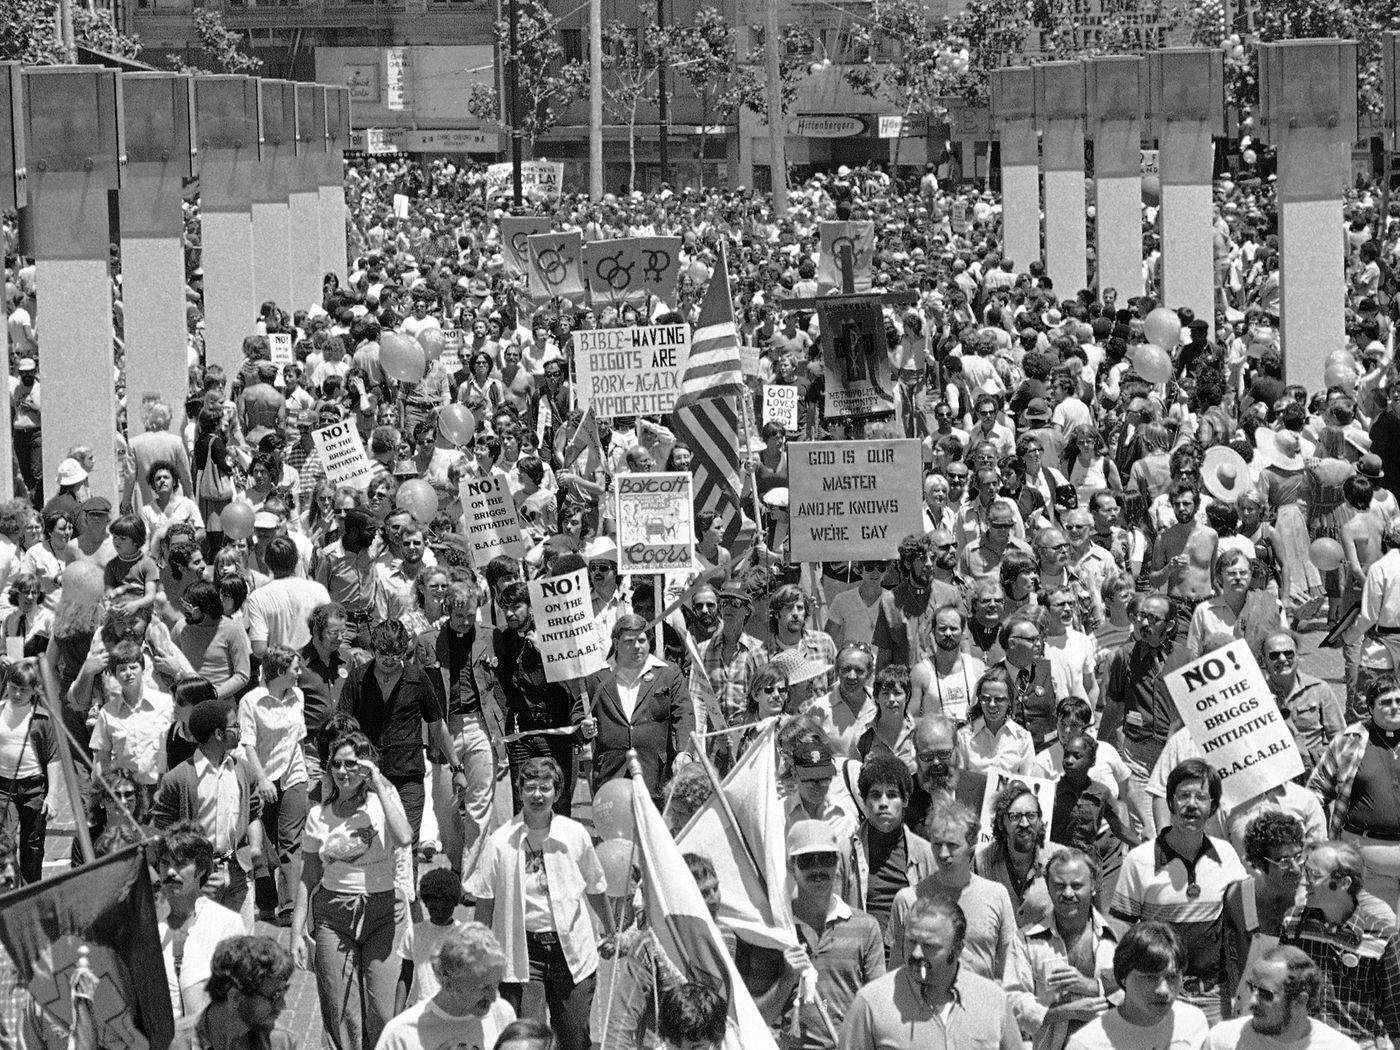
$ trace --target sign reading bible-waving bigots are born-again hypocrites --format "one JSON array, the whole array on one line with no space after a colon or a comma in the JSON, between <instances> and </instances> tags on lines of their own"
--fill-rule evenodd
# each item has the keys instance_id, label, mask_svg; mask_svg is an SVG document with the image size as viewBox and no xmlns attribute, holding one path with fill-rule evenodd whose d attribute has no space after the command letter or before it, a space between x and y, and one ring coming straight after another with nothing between
<instances>
[{"instance_id":1,"label":"sign reading bible-waving bigots are born-again hypocrites","mask_svg":"<svg viewBox=\"0 0 1400 1050\"><path fill-rule=\"evenodd\" d=\"M791 548L793 561L850 561L896 558L899 543L906 535L922 532L921 488L922 474L921 447L918 439L874 441L793 442L788 445Z\"/></svg>"},{"instance_id":2,"label":"sign reading bible-waving bigots are born-again hypocrites","mask_svg":"<svg viewBox=\"0 0 1400 1050\"><path fill-rule=\"evenodd\" d=\"M575 330L575 370L577 374L576 390L580 405L590 404L599 418L610 419L621 416L662 415L674 409L691 346L691 330L687 324Z\"/></svg>"}]
</instances>

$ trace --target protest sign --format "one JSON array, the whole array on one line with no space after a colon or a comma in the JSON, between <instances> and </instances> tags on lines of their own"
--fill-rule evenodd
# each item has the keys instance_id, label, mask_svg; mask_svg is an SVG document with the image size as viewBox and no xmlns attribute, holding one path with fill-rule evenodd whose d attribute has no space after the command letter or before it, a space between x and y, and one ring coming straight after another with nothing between
<instances>
[{"instance_id":1,"label":"protest sign","mask_svg":"<svg viewBox=\"0 0 1400 1050\"><path fill-rule=\"evenodd\" d=\"M875 246L874 221L826 221L819 224L820 247L817 273L818 293L822 294L834 290L844 292L870 292L872 285L872 264Z\"/></svg>"},{"instance_id":2,"label":"protest sign","mask_svg":"<svg viewBox=\"0 0 1400 1050\"><path fill-rule=\"evenodd\" d=\"M607 304L618 305L628 303L639 305L645 304L646 291L643 285L643 258L639 238L618 238L609 240L587 242L583 246L583 270L591 301L595 304Z\"/></svg>"},{"instance_id":3,"label":"protest sign","mask_svg":"<svg viewBox=\"0 0 1400 1050\"><path fill-rule=\"evenodd\" d=\"M640 255L642 284L646 292L670 304L673 300L680 271L680 252L682 241L681 237L659 236L637 237Z\"/></svg>"},{"instance_id":4,"label":"protest sign","mask_svg":"<svg viewBox=\"0 0 1400 1050\"><path fill-rule=\"evenodd\" d=\"M1165 685L1202 756L1220 774L1222 782L1221 809L1228 810L1303 773L1303 764L1292 731L1282 718L1267 683L1246 641L1238 640L1164 675Z\"/></svg>"},{"instance_id":5,"label":"protest sign","mask_svg":"<svg viewBox=\"0 0 1400 1050\"><path fill-rule=\"evenodd\" d=\"M849 561L896 558L899 542L910 533L922 533L921 444L917 438L896 440L799 442L789 443L791 550L793 561Z\"/></svg>"},{"instance_id":6,"label":"protest sign","mask_svg":"<svg viewBox=\"0 0 1400 1050\"><path fill-rule=\"evenodd\" d=\"M444 349L439 359L449 378L462 368L461 353L465 346L465 335L463 330L459 328L447 328L442 330Z\"/></svg>"},{"instance_id":7,"label":"protest sign","mask_svg":"<svg viewBox=\"0 0 1400 1050\"><path fill-rule=\"evenodd\" d=\"M1011 773L997 766L986 768L986 785L980 815L980 828L977 846L981 847L992 843L993 813L997 794L1011 783L1019 781L1031 789L1039 804L1045 827L1049 828L1053 812L1056 780Z\"/></svg>"},{"instance_id":8,"label":"protest sign","mask_svg":"<svg viewBox=\"0 0 1400 1050\"><path fill-rule=\"evenodd\" d=\"M353 485L357 487L366 482L371 471L371 464L363 443L352 420L346 420L313 431L312 437L318 455L325 468L327 480L332 486Z\"/></svg>"},{"instance_id":9,"label":"protest sign","mask_svg":"<svg viewBox=\"0 0 1400 1050\"><path fill-rule=\"evenodd\" d=\"M825 380L824 408L827 419L871 416L894 412L893 384L881 309L878 304L842 297L818 304L821 349Z\"/></svg>"},{"instance_id":10,"label":"protest sign","mask_svg":"<svg viewBox=\"0 0 1400 1050\"><path fill-rule=\"evenodd\" d=\"M581 268L582 236L579 230L531 235L526 238L529 256L531 293L552 297L581 296L584 291Z\"/></svg>"},{"instance_id":11,"label":"protest sign","mask_svg":"<svg viewBox=\"0 0 1400 1050\"><path fill-rule=\"evenodd\" d=\"M498 473L484 478L463 479L459 485L460 500L463 511L463 534L468 542L474 567L480 570L496 555L505 554L518 559L523 557L524 551L518 515L506 477Z\"/></svg>"},{"instance_id":12,"label":"protest sign","mask_svg":"<svg viewBox=\"0 0 1400 1050\"><path fill-rule=\"evenodd\" d=\"M765 386L762 415L762 423L766 424L771 421L777 421L786 431L796 431L798 427L799 392L797 386L775 384Z\"/></svg>"},{"instance_id":13,"label":"protest sign","mask_svg":"<svg viewBox=\"0 0 1400 1050\"><path fill-rule=\"evenodd\" d=\"M663 473L618 474L615 478L617 497L617 519L619 534L619 572L623 574L656 573L671 570L689 570L694 562L694 547L692 475L688 472Z\"/></svg>"},{"instance_id":14,"label":"protest sign","mask_svg":"<svg viewBox=\"0 0 1400 1050\"><path fill-rule=\"evenodd\" d=\"M580 403L591 405L600 418L611 419L619 416L660 415L673 411L690 351L692 333L688 324L575 330L575 391Z\"/></svg>"},{"instance_id":15,"label":"protest sign","mask_svg":"<svg viewBox=\"0 0 1400 1050\"><path fill-rule=\"evenodd\" d=\"M535 161L522 161L521 169L522 196L536 200L557 199L561 193L564 167L563 162ZM488 197L507 195L513 192L512 167L510 161L488 165L486 188Z\"/></svg>"},{"instance_id":16,"label":"protest sign","mask_svg":"<svg viewBox=\"0 0 1400 1050\"><path fill-rule=\"evenodd\" d=\"M605 665L607 644L595 621L586 567L571 573L532 580L528 584L532 613L536 630L536 643L541 655L547 681L554 682L580 677L602 669Z\"/></svg>"},{"instance_id":17,"label":"protest sign","mask_svg":"<svg viewBox=\"0 0 1400 1050\"><path fill-rule=\"evenodd\" d=\"M505 272L512 275L529 275L528 238L533 235L549 233L553 224L549 218L534 216L503 216L500 220L502 254Z\"/></svg>"},{"instance_id":18,"label":"protest sign","mask_svg":"<svg viewBox=\"0 0 1400 1050\"><path fill-rule=\"evenodd\" d=\"M268 337L270 350L269 361L278 367L276 382L277 387L283 385L284 379L283 369L287 365L295 363L295 358L292 335L287 333L269 333Z\"/></svg>"}]
</instances>

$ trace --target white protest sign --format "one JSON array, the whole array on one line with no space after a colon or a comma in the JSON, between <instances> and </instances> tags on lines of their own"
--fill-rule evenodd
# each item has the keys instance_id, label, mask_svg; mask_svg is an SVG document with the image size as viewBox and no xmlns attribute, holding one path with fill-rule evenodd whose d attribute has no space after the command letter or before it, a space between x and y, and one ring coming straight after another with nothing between
<instances>
[{"instance_id":1,"label":"white protest sign","mask_svg":"<svg viewBox=\"0 0 1400 1050\"><path fill-rule=\"evenodd\" d=\"M536 199L558 198L561 192L564 167L563 162L551 162L543 160L522 161L521 168L522 195ZM489 165L487 169L487 196L503 195L512 191L512 166L510 161Z\"/></svg>"},{"instance_id":2,"label":"white protest sign","mask_svg":"<svg viewBox=\"0 0 1400 1050\"><path fill-rule=\"evenodd\" d=\"M1000 767L992 766L986 769L986 786L981 811L981 828L979 832L978 847L992 843L993 813L997 794L1008 785L1017 781L1023 783L1032 790L1039 804L1044 825L1048 828L1053 814L1056 780L1010 773Z\"/></svg>"},{"instance_id":3,"label":"white protest sign","mask_svg":"<svg viewBox=\"0 0 1400 1050\"><path fill-rule=\"evenodd\" d=\"M764 396L762 414L762 424L775 421L788 431L796 431L798 427L798 387L789 385L775 384L763 387Z\"/></svg>"},{"instance_id":4,"label":"white protest sign","mask_svg":"<svg viewBox=\"0 0 1400 1050\"><path fill-rule=\"evenodd\" d=\"M584 676L602 669L606 664L606 643L595 622L586 567L568 574L532 580L528 584L532 613L536 629L536 643L541 655L547 681L555 682Z\"/></svg>"},{"instance_id":5,"label":"white protest sign","mask_svg":"<svg viewBox=\"0 0 1400 1050\"><path fill-rule=\"evenodd\" d=\"M459 328L447 328L442 330L444 349L439 359L443 368L450 377L462 368L461 353L465 345L465 336L463 330Z\"/></svg>"},{"instance_id":6,"label":"white protest sign","mask_svg":"<svg viewBox=\"0 0 1400 1050\"><path fill-rule=\"evenodd\" d=\"M619 572L623 574L653 573L688 569L694 564L694 547L692 474L686 473L617 474L615 478L617 497L617 519L619 534Z\"/></svg>"},{"instance_id":7,"label":"white protest sign","mask_svg":"<svg viewBox=\"0 0 1400 1050\"><path fill-rule=\"evenodd\" d=\"M409 218L409 198L404 194L397 193L393 195L392 206L394 216L399 219L406 220Z\"/></svg>"},{"instance_id":8,"label":"white protest sign","mask_svg":"<svg viewBox=\"0 0 1400 1050\"><path fill-rule=\"evenodd\" d=\"M574 386L580 405L590 404L599 418L609 419L620 416L663 415L673 410L691 348L691 330L688 324L574 330L576 379Z\"/></svg>"},{"instance_id":9,"label":"white protest sign","mask_svg":"<svg viewBox=\"0 0 1400 1050\"><path fill-rule=\"evenodd\" d=\"M269 333L268 337L270 349L270 362L278 366L276 385L281 386L284 381L283 370L286 365L295 363L295 358L292 335L288 333Z\"/></svg>"},{"instance_id":10,"label":"white protest sign","mask_svg":"<svg viewBox=\"0 0 1400 1050\"><path fill-rule=\"evenodd\" d=\"M1237 640L1163 676L1165 684L1186 726L1205 760L1220 773L1222 784L1222 809L1228 810L1301 774L1304 767L1291 730L1282 718L1267 683L1245 640Z\"/></svg>"},{"instance_id":11,"label":"white protest sign","mask_svg":"<svg viewBox=\"0 0 1400 1050\"><path fill-rule=\"evenodd\" d=\"M460 500L463 511L463 534L469 544L473 565L480 570L496 555L505 554L518 559L524 556L524 545L521 538L519 521L513 498L504 475L494 474L485 478L465 479L459 485Z\"/></svg>"},{"instance_id":12,"label":"white protest sign","mask_svg":"<svg viewBox=\"0 0 1400 1050\"><path fill-rule=\"evenodd\" d=\"M371 464L363 443L353 421L346 420L313 431L313 442L326 472L327 479L332 486L357 485L371 474Z\"/></svg>"},{"instance_id":13,"label":"white protest sign","mask_svg":"<svg viewBox=\"0 0 1400 1050\"><path fill-rule=\"evenodd\" d=\"M896 440L797 442L788 444L791 551L793 561L856 561L868 559L895 559L900 541L907 535L922 532L922 467L921 444L917 438Z\"/></svg>"}]
</instances>

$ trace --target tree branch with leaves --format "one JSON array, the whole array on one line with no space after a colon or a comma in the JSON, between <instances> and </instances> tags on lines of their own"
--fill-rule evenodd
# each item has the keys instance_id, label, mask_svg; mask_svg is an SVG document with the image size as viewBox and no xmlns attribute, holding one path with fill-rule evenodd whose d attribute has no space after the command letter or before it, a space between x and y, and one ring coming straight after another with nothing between
<instances>
[{"instance_id":1,"label":"tree branch with leaves","mask_svg":"<svg viewBox=\"0 0 1400 1050\"><path fill-rule=\"evenodd\" d=\"M587 87L588 75L586 65L576 60L566 61L560 40L559 21L540 0L519 0L516 21L516 48L513 55L510 46L510 26L507 20L498 21L495 28L499 51L505 62L516 61L520 129L532 151L536 140L557 125L563 112L582 97Z\"/></svg>"}]
</instances>

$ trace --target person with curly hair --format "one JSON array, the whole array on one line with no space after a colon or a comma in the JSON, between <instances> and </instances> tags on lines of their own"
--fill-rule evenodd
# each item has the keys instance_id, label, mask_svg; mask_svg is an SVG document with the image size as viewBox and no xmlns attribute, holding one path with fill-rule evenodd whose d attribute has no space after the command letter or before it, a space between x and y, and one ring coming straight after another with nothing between
<instances>
[{"instance_id":1,"label":"person with curly hair","mask_svg":"<svg viewBox=\"0 0 1400 1050\"><path fill-rule=\"evenodd\" d=\"M1284 917L1297 903L1302 880L1302 866L1306 856L1304 827L1296 817L1277 810L1262 812L1251 821L1245 834L1244 860L1252 871L1250 877L1234 884L1226 891L1222 932L1224 965L1228 987L1234 996L1234 1017L1249 1013L1249 989L1244 980L1247 970L1279 943Z\"/></svg>"},{"instance_id":2,"label":"person with curly hair","mask_svg":"<svg viewBox=\"0 0 1400 1050\"><path fill-rule=\"evenodd\" d=\"M213 953L207 986L209 1005L195 1017L187 1017L177 1026L171 1050L194 1050L205 1047L257 1046L269 1050L295 1050L297 1042L293 1034L275 1024L285 1008L293 967L292 958L284 948L271 938L259 936L238 936L222 941Z\"/></svg>"},{"instance_id":3,"label":"person with curly hair","mask_svg":"<svg viewBox=\"0 0 1400 1050\"><path fill-rule=\"evenodd\" d=\"M992 842L977 849L974 855L973 871L984 878L1000 883L1008 892L1020 923L1044 921L1051 911L1051 904L1044 885L1045 864L1046 826L1040 804L1034 792L1024 781L1012 780L996 794L992 814Z\"/></svg>"}]
</instances>

